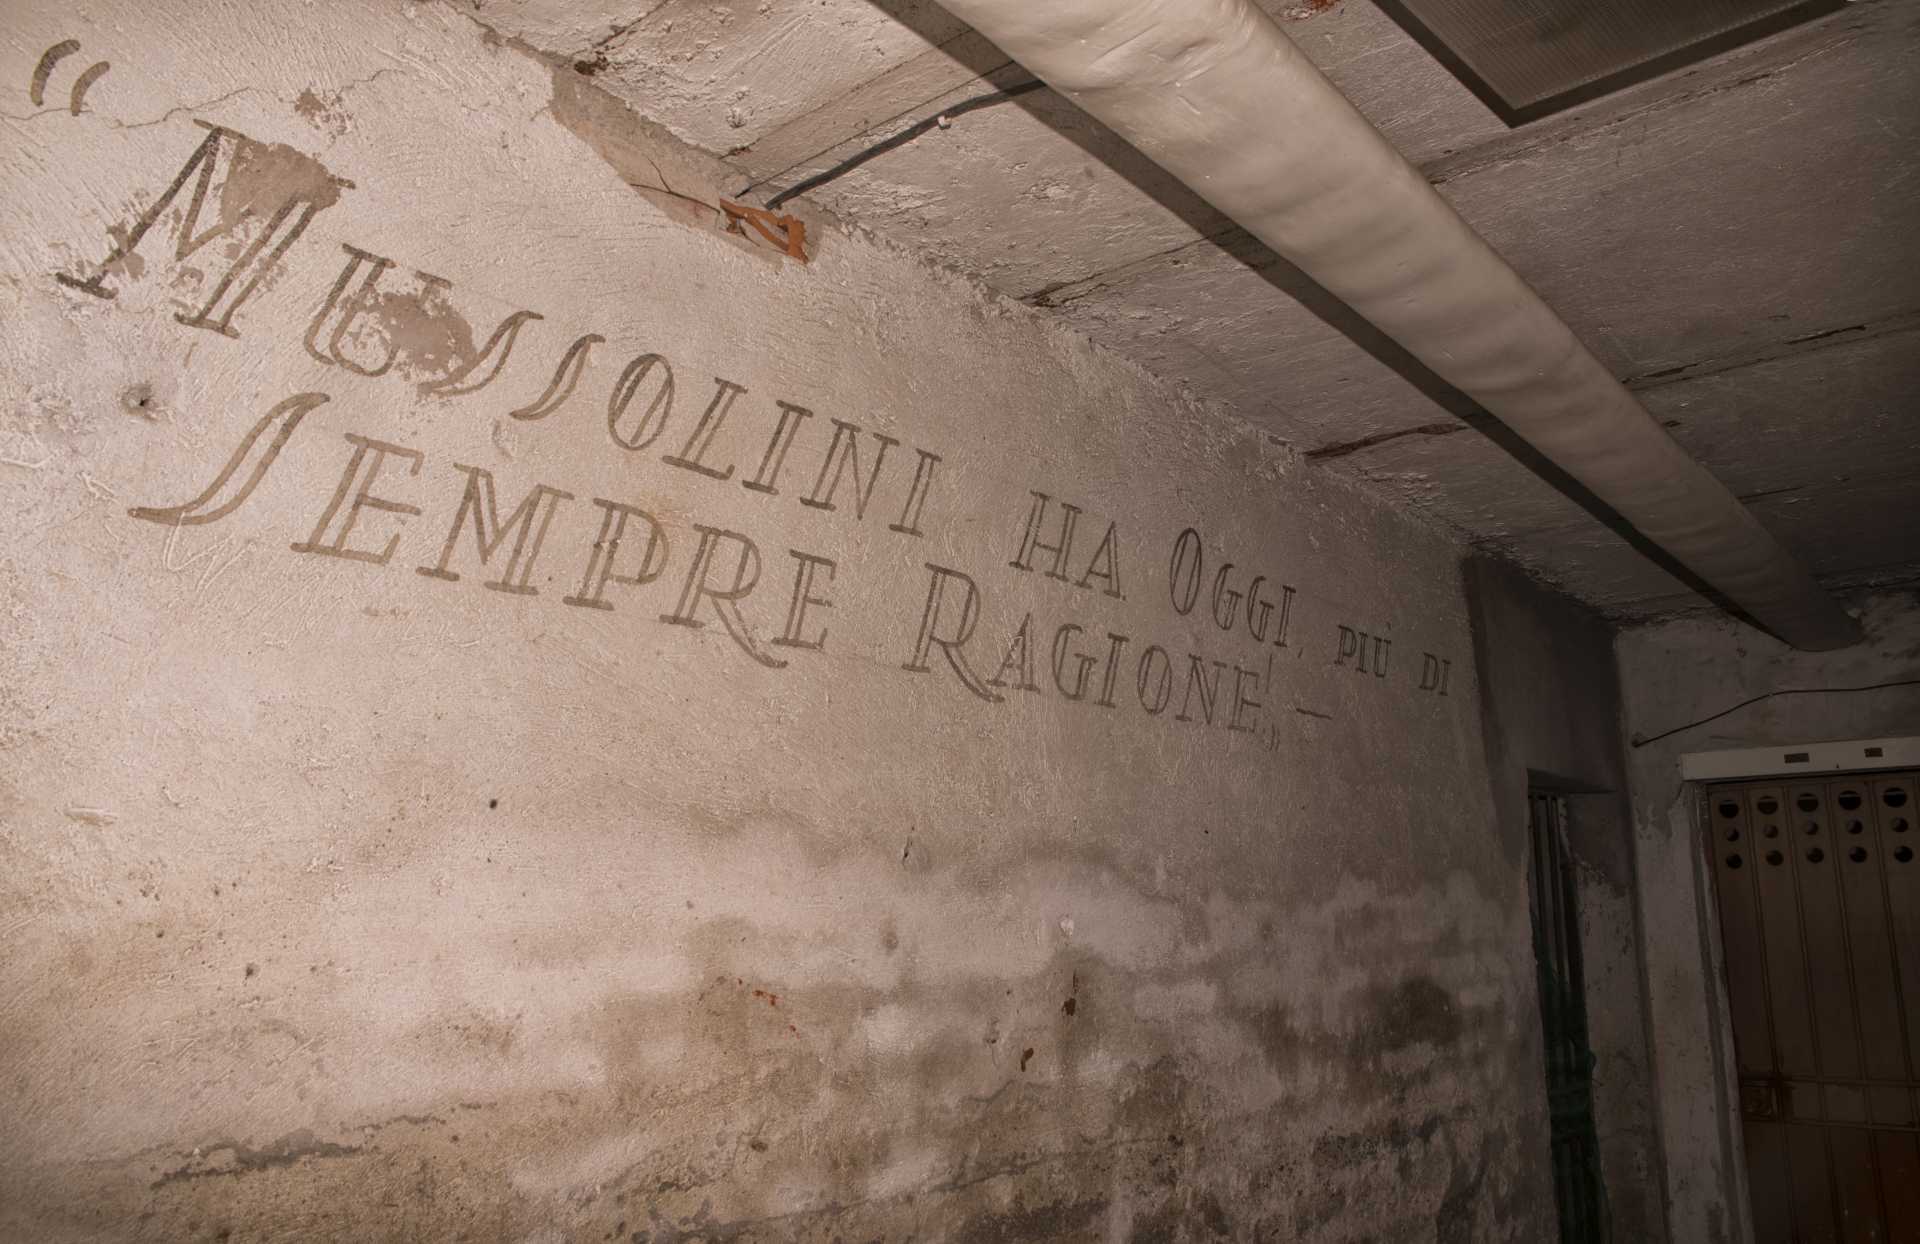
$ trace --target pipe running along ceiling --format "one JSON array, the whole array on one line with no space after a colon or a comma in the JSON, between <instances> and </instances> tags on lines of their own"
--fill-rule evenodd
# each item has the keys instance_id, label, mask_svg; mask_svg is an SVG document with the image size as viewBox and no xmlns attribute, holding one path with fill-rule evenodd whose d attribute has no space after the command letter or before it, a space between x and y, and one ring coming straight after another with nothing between
<instances>
[{"instance_id":1,"label":"pipe running along ceiling","mask_svg":"<svg viewBox=\"0 0 1920 1244\"><path fill-rule=\"evenodd\" d=\"M1524 281L1338 92L1252 0L942 0L943 5L1085 111L1100 120L1501 420L1744 614L1794 647L1826 651L1859 642L1860 627L1726 487L1687 454Z\"/></svg>"}]
</instances>

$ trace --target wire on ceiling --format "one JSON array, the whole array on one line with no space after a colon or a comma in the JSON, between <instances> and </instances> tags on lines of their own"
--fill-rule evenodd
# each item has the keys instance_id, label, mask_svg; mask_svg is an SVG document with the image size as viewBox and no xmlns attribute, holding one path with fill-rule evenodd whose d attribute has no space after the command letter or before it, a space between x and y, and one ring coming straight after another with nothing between
<instances>
[{"instance_id":1,"label":"wire on ceiling","mask_svg":"<svg viewBox=\"0 0 1920 1244\"><path fill-rule=\"evenodd\" d=\"M1635 734L1630 740L1631 746L1636 749L1727 716L1742 709L1770 698L1799 695L1851 693L1920 685L1920 677L1859 686L1785 689L1768 692L1750 698L1721 711L1650 736Z\"/></svg>"},{"instance_id":2,"label":"wire on ceiling","mask_svg":"<svg viewBox=\"0 0 1920 1244\"><path fill-rule=\"evenodd\" d=\"M875 144L777 194L767 201L768 210L777 209L787 201L831 182L882 154L902 146L956 116L1007 101L1042 87L1044 83L1036 79L968 99L927 117Z\"/></svg>"}]
</instances>

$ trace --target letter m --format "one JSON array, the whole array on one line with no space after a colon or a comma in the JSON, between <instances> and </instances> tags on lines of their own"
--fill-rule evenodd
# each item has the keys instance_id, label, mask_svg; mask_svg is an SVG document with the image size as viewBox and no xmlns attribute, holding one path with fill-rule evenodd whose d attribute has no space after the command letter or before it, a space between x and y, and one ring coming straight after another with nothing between
<instances>
[{"instance_id":1,"label":"letter m","mask_svg":"<svg viewBox=\"0 0 1920 1244\"><path fill-rule=\"evenodd\" d=\"M197 308L176 314L179 322L232 337L240 335L231 322L239 309L258 289L310 223L314 215L337 200L339 191L353 183L331 176L318 162L285 146L265 144L219 126L197 121L208 133L165 191L117 237L106 258L89 275L55 274L60 283L101 299L114 299L118 293L109 278L134 279L145 267L137 253L156 225L192 183L185 206L173 214L178 223L172 255L174 265L184 265L216 239L232 245L206 252L219 257L202 273L187 306Z\"/></svg>"},{"instance_id":2,"label":"letter m","mask_svg":"<svg viewBox=\"0 0 1920 1244\"><path fill-rule=\"evenodd\" d=\"M520 595L538 595L529 581L558 502L572 499L573 494L537 483L503 524L499 519L493 477L487 470L455 463L456 468L467 476L462 500L436 567L418 566L419 575L456 582L461 576L448 569L456 546L470 519L482 565L488 565L512 536L511 549L500 577L483 585L493 590Z\"/></svg>"}]
</instances>

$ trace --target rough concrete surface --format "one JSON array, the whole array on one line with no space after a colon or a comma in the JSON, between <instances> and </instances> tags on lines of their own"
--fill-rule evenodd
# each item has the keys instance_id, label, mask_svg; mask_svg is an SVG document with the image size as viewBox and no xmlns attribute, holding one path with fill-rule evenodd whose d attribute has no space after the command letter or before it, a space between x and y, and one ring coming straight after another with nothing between
<instances>
[{"instance_id":1,"label":"rough concrete surface","mask_svg":"<svg viewBox=\"0 0 1920 1244\"><path fill-rule=\"evenodd\" d=\"M448 5L17 4L3 46L0 268L0 922L0 1237L12 1240L1541 1240L1552 1217L1523 875L1495 835L1456 547L1031 312L816 217L804 265L714 211L721 171ZM26 89L45 50L72 39L38 107ZM94 62L110 63L75 110L65 92Z\"/></svg>"},{"instance_id":2,"label":"rough concrete surface","mask_svg":"<svg viewBox=\"0 0 1920 1244\"><path fill-rule=\"evenodd\" d=\"M1618 643L1626 723L1631 736L1668 736L1628 748L1636 858L1650 1010L1657 1038L1655 1066L1672 1238L1717 1244L1748 1239L1745 1176L1731 1074L1732 1057L1718 929L1690 798L1679 767L1685 753L1769 745L1913 735L1920 720L1920 686L1769 697L1720 717L1743 701L1785 689L1861 688L1920 679L1920 611L1911 592L1864 597L1859 606L1868 642L1836 653L1798 653L1729 620L1696 618L1623 632Z\"/></svg>"}]
</instances>

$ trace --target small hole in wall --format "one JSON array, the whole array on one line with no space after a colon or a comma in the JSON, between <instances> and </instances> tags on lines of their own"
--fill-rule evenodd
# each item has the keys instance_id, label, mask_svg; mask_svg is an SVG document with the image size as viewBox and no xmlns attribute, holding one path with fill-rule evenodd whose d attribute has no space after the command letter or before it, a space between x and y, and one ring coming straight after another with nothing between
<instances>
[{"instance_id":1,"label":"small hole in wall","mask_svg":"<svg viewBox=\"0 0 1920 1244\"><path fill-rule=\"evenodd\" d=\"M497 809L499 802L498 798L490 798L488 801L488 809Z\"/></svg>"}]
</instances>

